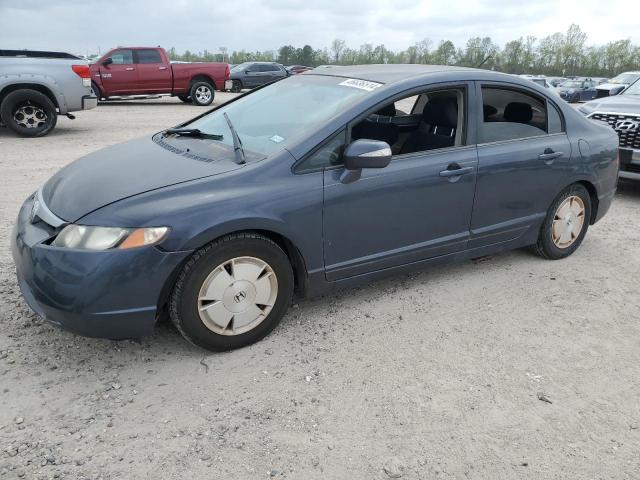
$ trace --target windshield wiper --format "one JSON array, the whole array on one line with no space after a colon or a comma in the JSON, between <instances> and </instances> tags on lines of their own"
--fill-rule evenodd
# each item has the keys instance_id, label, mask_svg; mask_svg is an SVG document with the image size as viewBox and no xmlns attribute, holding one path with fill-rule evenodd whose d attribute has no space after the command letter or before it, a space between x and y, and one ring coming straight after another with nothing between
<instances>
[{"instance_id":1,"label":"windshield wiper","mask_svg":"<svg viewBox=\"0 0 640 480\"><path fill-rule=\"evenodd\" d=\"M169 135L174 134L182 136L188 136L216 140L222 140L224 135L214 134L210 134L203 132L196 128L172 128L170 129L166 129L164 133Z\"/></svg>"},{"instance_id":2,"label":"windshield wiper","mask_svg":"<svg viewBox=\"0 0 640 480\"><path fill-rule=\"evenodd\" d=\"M226 121L231 132L233 140L235 157L238 164L242 164L246 163L246 159L240 138L231 121L226 112L223 113L223 114Z\"/></svg>"}]
</instances>

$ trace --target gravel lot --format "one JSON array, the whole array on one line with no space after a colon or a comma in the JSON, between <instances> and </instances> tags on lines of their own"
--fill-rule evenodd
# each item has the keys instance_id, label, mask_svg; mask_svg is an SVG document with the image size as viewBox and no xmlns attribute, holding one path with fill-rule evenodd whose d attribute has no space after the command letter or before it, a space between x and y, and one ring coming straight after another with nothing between
<instances>
[{"instance_id":1,"label":"gravel lot","mask_svg":"<svg viewBox=\"0 0 640 480\"><path fill-rule=\"evenodd\" d=\"M34 316L20 297L9 250L9 233L21 202L60 167L89 152L178 123L204 110L169 99L111 103L80 114L75 122L62 117L54 133L42 139L21 139L0 128L0 478L167 479L179 478L402 479L637 479L640 473L640 250L640 185L624 184L609 214L590 231L581 249L567 260L550 263L521 250L380 282L320 299L299 301L272 335L252 347L224 354L209 354L186 343L170 325L159 325L154 336L137 343L87 339L55 329ZM231 96L218 93L217 102Z\"/></svg>"}]
</instances>

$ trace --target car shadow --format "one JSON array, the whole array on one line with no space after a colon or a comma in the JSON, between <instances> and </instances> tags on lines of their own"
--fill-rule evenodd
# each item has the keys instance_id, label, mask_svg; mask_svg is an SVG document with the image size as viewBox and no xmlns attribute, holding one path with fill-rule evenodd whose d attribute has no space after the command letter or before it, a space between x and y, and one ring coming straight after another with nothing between
<instances>
[{"instance_id":1,"label":"car shadow","mask_svg":"<svg viewBox=\"0 0 640 480\"><path fill-rule=\"evenodd\" d=\"M617 188L616 196L631 198L640 200L640 181L636 181L628 179L621 179L618 184L618 190Z\"/></svg>"}]
</instances>

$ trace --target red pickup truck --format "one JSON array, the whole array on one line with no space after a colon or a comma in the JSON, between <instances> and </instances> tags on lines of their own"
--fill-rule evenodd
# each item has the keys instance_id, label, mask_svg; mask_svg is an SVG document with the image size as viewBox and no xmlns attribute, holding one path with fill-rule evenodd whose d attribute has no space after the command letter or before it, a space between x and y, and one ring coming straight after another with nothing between
<instances>
[{"instance_id":1,"label":"red pickup truck","mask_svg":"<svg viewBox=\"0 0 640 480\"><path fill-rule=\"evenodd\" d=\"M170 63L166 51L162 48L138 47L119 47L109 51L96 62L90 66L92 78L92 87L96 96L100 99L117 96L157 94L169 94L174 95L184 102L192 102L197 105L209 105L213 102L215 90L231 89L230 68L227 63Z\"/></svg>"}]
</instances>

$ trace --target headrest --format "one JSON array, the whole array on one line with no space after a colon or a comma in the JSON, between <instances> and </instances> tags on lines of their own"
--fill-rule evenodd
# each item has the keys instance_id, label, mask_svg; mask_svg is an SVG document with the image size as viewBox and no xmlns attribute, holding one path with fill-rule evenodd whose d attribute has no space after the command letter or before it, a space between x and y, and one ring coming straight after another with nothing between
<instances>
[{"instance_id":1,"label":"headrest","mask_svg":"<svg viewBox=\"0 0 640 480\"><path fill-rule=\"evenodd\" d=\"M513 102L506 105L503 116L504 120L509 122L520 123L528 123L532 120L533 112L530 104L526 103L518 102Z\"/></svg>"},{"instance_id":2,"label":"headrest","mask_svg":"<svg viewBox=\"0 0 640 480\"><path fill-rule=\"evenodd\" d=\"M437 126L451 128L457 128L458 116L457 101L455 98L447 97L437 97L428 101L423 110L423 121L432 126Z\"/></svg>"},{"instance_id":3,"label":"headrest","mask_svg":"<svg viewBox=\"0 0 640 480\"><path fill-rule=\"evenodd\" d=\"M396 104L392 103L388 105L387 105L376 112L375 113L376 115L385 116L391 116L391 117L396 115L396 110L395 105Z\"/></svg>"},{"instance_id":4,"label":"headrest","mask_svg":"<svg viewBox=\"0 0 640 480\"><path fill-rule=\"evenodd\" d=\"M491 105L485 104L483 104L483 111L484 119L486 120L490 117L498 112L497 108Z\"/></svg>"}]
</instances>

